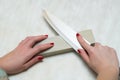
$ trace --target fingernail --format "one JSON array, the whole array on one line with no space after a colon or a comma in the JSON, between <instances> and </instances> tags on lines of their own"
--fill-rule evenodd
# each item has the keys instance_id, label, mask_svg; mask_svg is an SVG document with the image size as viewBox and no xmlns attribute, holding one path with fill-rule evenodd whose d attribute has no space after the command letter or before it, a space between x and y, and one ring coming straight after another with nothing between
<instances>
[{"instance_id":1,"label":"fingernail","mask_svg":"<svg viewBox=\"0 0 120 80\"><path fill-rule=\"evenodd\" d=\"M78 48L78 51L77 49L78 53L82 53L81 52Z\"/></svg>"},{"instance_id":2,"label":"fingernail","mask_svg":"<svg viewBox=\"0 0 120 80\"><path fill-rule=\"evenodd\" d=\"M76 35L77 37L81 35L79 34L78 32Z\"/></svg>"},{"instance_id":3,"label":"fingernail","mask_svg":"<svg viewBox=\"0 0 120 80\"><path fill-rule=\"evenodd\" d=\"M55 43L51 43L49 44L53 46L54 44Z\"/></svg>"},{"instance_id":4,"label":"fingernail","mask_svg":"<svg viewBox=\"0 0 120 80\"><path fill-rule=\"evenodd\" d=\"M44 57L43 56L39 56L38 59L38 60L42 60Z\"/></svg>"},{"instance_id":5,"label":"fingernail","mask_svg":"<svg viewBox=\"0 0 120 80\"><path fill-rule=\"evenodd\" d=\"M43 35L47 37L49 36L47 35Z\"/></svg>"}]
</instances>

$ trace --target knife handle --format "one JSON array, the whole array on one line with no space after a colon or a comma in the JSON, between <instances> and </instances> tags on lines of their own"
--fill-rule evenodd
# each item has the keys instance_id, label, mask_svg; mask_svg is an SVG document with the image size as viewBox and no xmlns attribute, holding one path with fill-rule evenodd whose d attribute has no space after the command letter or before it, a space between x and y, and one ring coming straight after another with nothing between
<instances>
[{"instance_id":1,"label":"knife handle","mask_svg":"<svg viewBox=\"0 0 120 80\"><path fill-rule=\"evenodd\" d=\"M49 38L37 44L38 45L51 42L54 42L54 46L51 48L41 53L38 53L38 55L43 55L41 56L47 57L55 55L64 53L72 51L74 51L72 47L59 36L54 37L50 38ZM86 30L78 32L89 42L90 42L91 44L96 42L95 41L92 31L92 30Z\"/></svg>"}]
</instances>

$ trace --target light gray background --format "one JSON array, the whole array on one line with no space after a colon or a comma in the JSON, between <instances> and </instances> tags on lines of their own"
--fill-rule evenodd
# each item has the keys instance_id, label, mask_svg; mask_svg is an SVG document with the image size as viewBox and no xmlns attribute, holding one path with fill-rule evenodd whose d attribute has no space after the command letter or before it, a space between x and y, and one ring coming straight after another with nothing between
<instances>
[{"instance_id":1,"label":"light gray background","mask_svg":"<svg viewBox=\"0 0 120 80\"><path fill-rule=\"evenodd\" d=\"M44 20L42 16L42 9L46 9L61 19L70 26L77 31L79 31L87 29L92 29L95 37L96 41L100 42L105 45L108 45L116 49L119 59L120 57L120 36L120 0L0 0L0 56L2 56L6 54L17 46L19 42L25 38L26 36L35 35L45 34L49 34L49 38L50 37L56 36L55 32L48 25ZM37 64L27 71L18 75L10 76L10 80L95 80L96 76L95 75L80 58L73 53L71 52L72 53L68 53L61 55L55 56L44 59L44 62Z\"/></svg>"}]
</instances>

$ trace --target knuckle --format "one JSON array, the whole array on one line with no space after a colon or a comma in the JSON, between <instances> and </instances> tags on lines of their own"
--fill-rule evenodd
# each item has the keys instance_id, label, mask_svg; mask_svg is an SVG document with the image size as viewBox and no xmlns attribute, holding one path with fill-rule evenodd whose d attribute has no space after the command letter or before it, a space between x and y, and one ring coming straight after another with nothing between
<instances>
[{"instance_id":1,"label":"knuckle","mask_svg":"<svg viewBox=\"0 0 120 80\"><path fill-rule=\"evenodd\" d=\"M113 52L115 52L117 51L113 48L108 46L104 46L105 48Z\"/></svg>"},{"instance_id":2,"label":"knuckle","mask_svg":"<svg viewBox=\"0 0 120 80\"><path fill-rule=\"evenodd\" d=\"M36 46L35 48L34 46L33 52L35 53L39 51L40 52L42 52L41 46Z\"/></svg>"},{"instance_id":3,"label":"knuckle","mask_svg":"<svg viewBox=\"0 0 120 80\"><path fill-rule=\"evenodd\" d=\"M30 37L29 40L32 44L32 41L34 43L36 39L34 36L32 37Z\"/></svg>"},{"instance_id":4,"label":"knuckle","mask_svg":"<svg viewBox=\"0 0 120 80\"><path fill-rule=\"evenodd\" d=\"M18 44L20 45L25 41L23 40Z\"/></svg>"},{"instance_id":5,"label":"knuckle","mask_svg":"<svg viewBox=\"0 0 120 80\"><path fill-rule=\"evenodd\" d=\"M22 70L25 71L27 70L27 68L24 64L24 66L22 66Z\"/></svg>"},{"instance_id":6,"label":"knuckle","mask_svg":"<svg viewBox=\"0 0 120 80\"><path fill-rule=\"evenodd\" d=\"M83 40L82 39L81 44L82 46L86 45L85 41Z\"/></svg>"},{"instance_id":7,"label":"knuckle","mask_svg":"<svg viewBox=\"0 0 120 80\"><path fill-rule=\"evenodd\" d=\"M113 48L112 49L113 51L117 51Z\"/></svg>"},{"instance_id":8,"label":"knuckle","mask_svg":"<svg viewBox=\"0 0 120 80\"><path fill-rule=\"evenodd\" d=\"M29 39L30 37L31 36L27 36L26 39Z\"/></svg>"},{"instance_id":9,"label":"knuckle","mask_svg":"<svg viewBox=\"0 0 120 80\"><path fill-rule=\"evenodd\" d=\"M90 53L91 52L94 52L94 48L89 48Z\"/></svg>"},{"instance_id":10,"label":"knuckle","mask_svg":"<svg viewBox=\"0 0 120 80\"><path fill-rule=\"evenodd\" d=\"M110 48L111 47L105 46L103 46L104 49L109 50Z\"/></svg>"},{"instance_id":11,"label":"knuckle","mask_svg":"<svg viewBox=\"0 0 120 80\"><path fill-rule=\"evenodd\" d=\"M25 38L27 39L31 39L35 36L29 36L27 37Z\"/></svg>"},{"instance_id":12,"label":"knuckle","mask_svg":"<svg viewBox=\"0 0 120 80\"><path fill-rule=\"evenodd\" d=\"M113 48L110 49L114 52L115 52L117 51Z\"/></svg>"},{"instance_id":13,"label":"knuckle","mask_svg":"<svg viewBox=\"0 0 120 80\"><path fill-rule=\"evenodd\" d=\"M112 49L112 48L106 45L103 47L107 49Z\"/></svg>"},{"instance_id":14,"label":"knuckle","mask_svg":"<svg viewBox=\"0 0 120 80\"><path fill-rule=\"evenodd\" d=\"M85 43L85 42L82 38L81 43Z\"/></svg>"},{"instance_id":15,"label":"knuckle","mask_svg":"<svg viewBox=\"0 0 120 80\"><path fill-rule=\"evenodd\" d=\"M39 35L41 36L36 36L39 37L41 39L45 39L47 37L43 35Z\"/></svg>"},{"instance_id":16,"label":"knuckle","mask_svg":"<svg viewBox=\"0 0 120 80\"><path fill-rule=\"evenodd\" d=\"M108 47L106 44L104 47L109 48L111 47Z\"/></svg>"},{"instance_id":17,"label":"knuckle","mask_svg":"<svg viewBox=\"0 0 120 80\"><path fill-rule=\"evenodd\" d=\"M98 42L94 43L97 45L102 45Z\"/></svg>"},{"instance_id":18,"label":"knuckle","mask_svg":"<svg viewBox=\"0 0 120 80\"><path fill-rule=\"evenodd\" d=\"M95 47L99 47L102 46L100 43L96 42L95 45Z\"/></svg>"},{"instance_id":19,"label":"knuckle","mask_svg":"<svg viewBox=\"0 0 120 80\"><path fill-rule=\"evenodd\" d=\"M43 35L38 36L44 38L46 36Z\"/></svg>"}]
</instances>

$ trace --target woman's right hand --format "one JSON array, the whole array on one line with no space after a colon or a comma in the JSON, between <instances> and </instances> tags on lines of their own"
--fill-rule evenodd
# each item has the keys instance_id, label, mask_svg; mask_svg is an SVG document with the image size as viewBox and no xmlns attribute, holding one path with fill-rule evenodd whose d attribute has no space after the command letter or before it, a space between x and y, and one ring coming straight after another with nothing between
<instances>
[{"instance_id":1,"label":"woman's right hand","mask_svg":"<svg viewBox=\"0 0 120 80\"><path fill-rule=\"evenodd\" d=\"M85 42L81 35L77 33L76 35L79 42L82 46L84 49L85 50L81 49L78 49L79 54L80 54L83 59L89 66L91 68L98 74L98 79L101 80L109 80L107 79L112 80L117 80L119 72L119 64L118 59L116 53L116 51L114 49L107 46L104 46L99 43L95 43L95 45L93 46L91 46ZM115 77L112 77L113 76Z\"/></svg>"}]
</instances>

